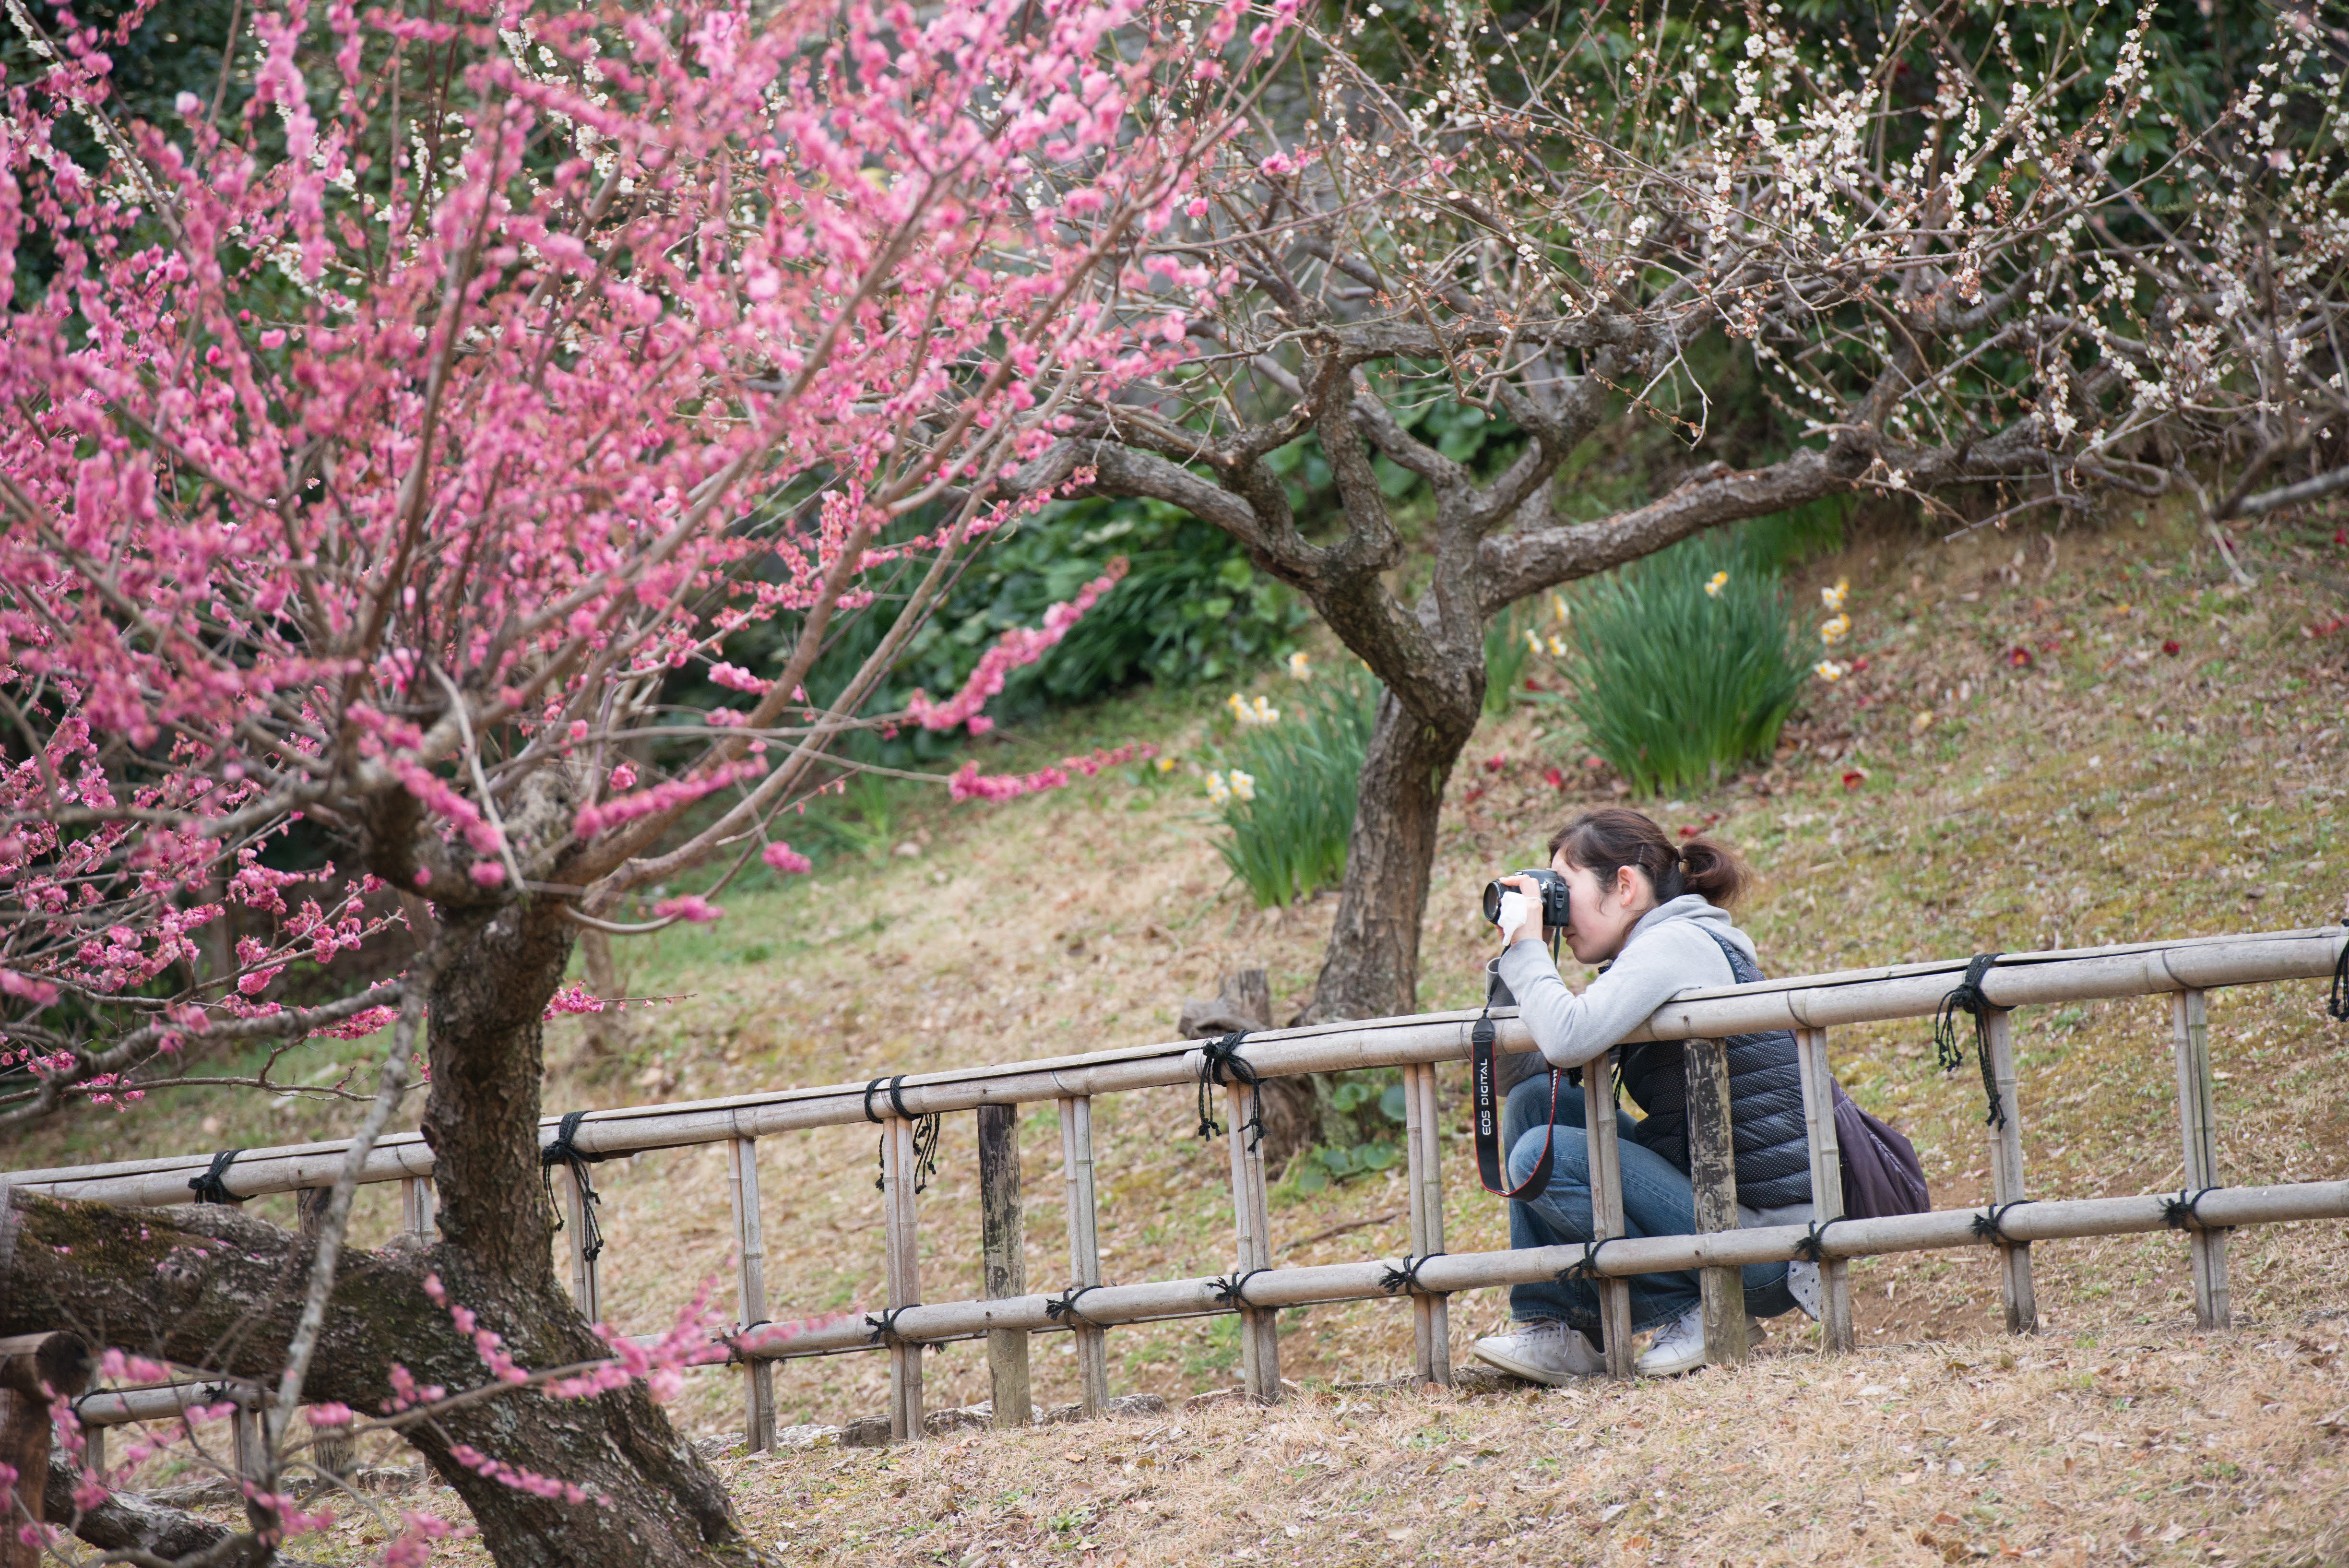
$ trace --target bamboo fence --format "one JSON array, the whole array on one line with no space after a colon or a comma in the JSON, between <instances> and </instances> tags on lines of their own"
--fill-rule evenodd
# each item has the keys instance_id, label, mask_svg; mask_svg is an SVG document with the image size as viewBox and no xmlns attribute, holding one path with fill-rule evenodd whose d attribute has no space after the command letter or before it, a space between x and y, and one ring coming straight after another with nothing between
<instances>
[{"instance_id":1,"label":"bamboo fence","mask_svg":"<svg viewBox=\"0 0 2349 1568\"><path fill-rule=\"evenodd\" d=\"M1405 1085L1409 1256L1312 1267L1272 1267L1264 1164L1247 1136L1247 1085L1222 1083L1235 1216L1235 1266L1226 1275L1118 1284L1101 1282L1090 1106L1094 1096L1200 1083L1216 1070L1202 1043L1188 1041L706 1101L587 1113L572 1136L581 1151L602 1157L725 1142L738 1272L737 1326L728 1337L746 1372L745 1427L754 1450L774 1441L773 1360L873 1350L890 1357L892 1435L921 1437L923 1346L985 1337L999 1423L1029 1419L1028 1335L1066 1330L1077 1335L1081 1405L1092 1414L1109 1401L1105 1334L1119 1324L1229 1313L1240 1314L1243 1386L1266 1403L1280 1397L1276 1314L1284 1307L1410 1294L1419 1376L1449 1383L1448 1296L1584 1272L1599 1291L1609 1371L1630 1376L1629 1275L1702 1270L1710 1358L1733 1362L1744 1354L1736 1269L1812 1255L1821 1264L1823 1343L1829 1353L1851 1348L1850 1257L1989 1244L1999 1251L2007 1329L2029 1334L2037 1324L2029 1248L2037 1241L2181 1228L2186 1234L2199 1327L2228 1324L2226 1234L2240 1226L2349 1218L2349 1179L2221 1188L2205 998L2213 988L2323 978L2349 961L2349 930L2325 928L2001 956L1982 978L1984 1046L2002 1116L1987 1128L1992 1200L1987 1208L1846 1220L1830 1093L1830 1028L1932 1015L1965 971L1965 960L1848 971L1681 992L1625 1040L1685 1040L1693 1089L1724 1071L1718 1042L1733 1034L1786 1028L1795 1033L1808 1127L1817 1224L1706 1231L1684 1236L1625 1239L1613 1118L1589 1117L1594 1230L1605 1246L1446 1253L1434 1067L1468 1055L1474 1011L1253 1033L1237 1051L1257 1076L1398 1068ZM2186 1186L2183 1194L2027 1201L2011 1013L2015 1008L2168 993ZM887 1308L789 1334L758 1330L772 1321L763 1272L756 1141L786 1130L881 1123ZM917 1271L916 1133L923 1117L978 1111L988 1300L925 1303ZM1070 1288L1051 1296L1024 1290L1014 1120L1018 1105L1057 1104L1067 1200ZM210 1155L9 1173L0 1185L133 1207L186 1202ZM347 1147L333 1142L241 1151L223 1179L237 1198L332 1185ZM360 1179L403 1182L406 1226L431 1230L430 1151L411 1133L379 1141ZM172 1389L90 1394L81 1407L91 1426L151 1416L214 1381ZM581 1251L582 1224L567 1224L575 1299L596 1317L599 1262ZM1612 1051L1584 1067L1589 1105L1611 1103ZM1535 1047L1511 1010L1495 1011L1499 1049L1523 1054ZM1734 1215L1734 1188L1711 1192L1700 1210Z\"/></svg>"}]
</instances>

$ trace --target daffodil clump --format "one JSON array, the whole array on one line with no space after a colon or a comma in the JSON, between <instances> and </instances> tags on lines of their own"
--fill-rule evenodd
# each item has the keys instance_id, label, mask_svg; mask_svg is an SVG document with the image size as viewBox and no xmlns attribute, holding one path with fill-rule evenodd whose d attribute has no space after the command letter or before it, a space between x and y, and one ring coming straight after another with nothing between
<instances>
[{"instance_id":1,"label":"daffodil clump","mask_svg":"<svg viewBox=\"0 0 2349 1568\"><path fill-rule=\"evenodd\" d=\"M1301 683L1290 690L1285 715L1260 698L1232 697L1225 703L1237 723L1237 732L1209 746L1219 766L1204 776L1207 803L1223 825L1216 846L1236 877L1263 908L1289 904L1341 880L1361 773L1381 690L1375 680L1348 659L1317 672L1301 652L1288 659L1289 671Z\"/></svg>"},{"instance_id":2,"label":"daffodil clump","mask_svg":"<svg viewBox=\"0 0 2349 1568\"><path fill-rule=\"evenodd\" d=\"M1300 649L1288 654L1286 661L1288 673L1292 679L1301 681L1311 680L1313 673L1309 654Z\"/></svg>"},{"instance_id":3,"label":"daffodil clump","mask_svg":"<svg viewBox=\"0 0 2349 1568\"><path fill-rule=\"evenodd\" d=\"M1831 649L1851 633L1852 619L1845 608L1849 592L1848 578L1839 578L1832 587L1823 587L1820 590L1821 602L1830 613L1829 618L1819 625L1817 631L1823 648ZM1833 683L1850 672L1850 664L1832 658L1824 658L1813 666L1813 672L1818 679Z\"/></svg>"},{"instance_id":4,"label":"daffodil clump","mask_svg":"<svg viewBox=\"0 0 2349 1568\"><path fill-rule=\"evenodd\" d=\"M1731 539L1693 540L1590 580L1575 590L1575 616L1558 639L1576 655L1576 678L1568 702L1597 753L1641 793L1702 787L1754 759L1767 757L1818 655L1812 651L1799 611L1786 600L1774 559Z\"/></svg>"},{"instance_id":5,"label":"daffodil clump","mask_svg":"<svg viewBox=\"0 0 2349 1568\"><path fill-rule=\"evenodd\" d=\"M1244 726L1266 726L1278 722L1281 713L1261 694L1250 700L1235 691L1226 700L1226 706L1237 722Z\"/></svg>"}]
</instances>

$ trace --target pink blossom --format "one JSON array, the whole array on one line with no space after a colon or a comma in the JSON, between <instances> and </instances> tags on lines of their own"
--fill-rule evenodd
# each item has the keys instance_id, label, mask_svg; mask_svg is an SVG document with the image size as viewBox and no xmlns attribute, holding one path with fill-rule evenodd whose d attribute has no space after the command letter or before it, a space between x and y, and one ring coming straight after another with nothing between
<instances>
[{"instance_id":1,"label":"pink blossom","mask_svg":"<svg viewBox=\"0 0 2349 1568\"><path fill-rule=\"evenodd\" d=\"M804 874L812 871L812 864L808 857L795 850L787 842L776 841L767 845L761 852L762 862L774 870L784 875Z\"/></svg>"},{"instance_id":2,"label":"pink blossom","mask_svg":"<svg viewBox=\"0 0 2349 1568\"><path fill-rule=\"evenodd\" d=\"M1085 585L1073 600L1049 606L1040 628L1007 629L984 654L961 690L944 703L934 702L919 689L909 697L906 714L926 730L944 731L967 723L972 735L984 734L992 724L978 715L985 703L1002 691L1009 671L1034 663L1057 644L1089 609L1126 575L1129 562L1121 556L1109 563L1102 576Z\"/></svg>"},{"instance_id":3,"label":"pink blossom","mask_svg":"<svg viewBox=\"0 0 2349 1568\"><path fill-rule=\"evenodd\" d=\"M567 1015L600 1012L605 1010L606 1003L582 984L574 982L557 991L550 1000L543 1017L545 1022Z\"/></svg>"},{"instance_id":4,"label":"pink blossom","mask_svg":"<svg viewBox=\"0 0 2349 1568\"><path fill-rule=\"evenodd\" d=\"M653 906L651 912L657 918L664 919L672 918L696 923L714 922L723 917L723 909L710 903L700 895L682 895L659 901Z\"/></svg>"},{"instance_id":5,"label":"pink blossom","mask_svg":"<svg viewBox=\"0 0 2349 1568\"><path fill-rule=\"evenodd\" d=\"M709 678L713 683L734 691L763 695L768 685L748 670L730 663L719 662L711 667Z\"/></svg>"}]
</instances>

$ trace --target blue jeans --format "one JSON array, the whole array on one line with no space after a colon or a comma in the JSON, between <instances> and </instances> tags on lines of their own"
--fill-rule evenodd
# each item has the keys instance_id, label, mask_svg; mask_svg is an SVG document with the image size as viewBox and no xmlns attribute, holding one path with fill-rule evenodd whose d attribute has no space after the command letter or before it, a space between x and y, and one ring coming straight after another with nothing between
<instances>
[{"instance_id":1,"label":"blue jeans","mask_svg":"<svg viewBox=\"0 0 2349 1568\"><path fill-rule=\"evenodd\" d=\"M1551 1179L1541 1197L1510 1202L1510 1241L1515 1249L1584 1244L1593 1237L1584 1096L1570 1073L1557 1085ZM1635 1141L1633 1117L1616 1110L1626 1232L1632 1237L1692 1234L1697 1230L1689 1173ZM1501 1134L1510 1186L1521 1185L1538 1160L1544 1143L1544 1118L1549 1108L1549 1075L1545 1072L1516 1085L1504 1104ZM1599 1338L1600 1318L1597 1290L1591 1282L1580 1280L1515 1285L1510 1293L1513 1318L1562 1320ZM1631 1327L1635 1333L1667 1324L1698 1304L1702 1297L1696 1271L1630 1275ZM1795 1309L1786 1285L1786 1263L1745 1265L1743 1273L1747 1311L1757 1317L1772 1317Z\"/></svg>"}]
</instances>

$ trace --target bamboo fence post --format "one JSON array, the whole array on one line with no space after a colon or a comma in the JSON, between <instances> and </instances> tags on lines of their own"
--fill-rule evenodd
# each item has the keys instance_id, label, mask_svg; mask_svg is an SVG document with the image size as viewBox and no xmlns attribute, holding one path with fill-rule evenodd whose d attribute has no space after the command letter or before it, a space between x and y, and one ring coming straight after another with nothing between
<instances>
[{"instance_id":1,"label":"bamboo fence post","mask_svg":"<svg viewBox=\"0 0 2349 1568\"><path fill-rule=\"evenodd\" d=\"M234 1403L231 1417L233 1465L241 1480L259 1482L264 1476L265 1447L261 1418L255 1407L257 1397L249 1391L240 1390L233 1396Z\"/></svg>"},{"instance_id":2,"label":"bamboo fence post","mask_svg":"<svg viewBox=\"0 0 2349 1568\"><path fill-rule=\"evenodd\" d=\"M1445 1250L1439 1116L1434 1068L1426 1064L1406 1064L1402 1071L1406 1101L1406 1143L1411 1252L1423 1259L1442 1253ZM1448 1296L1415 1289L1412 1294L1414 1325L1415 1374L1422 1380L1448 1386L1454 1381L1449 1352Z\"/></svg>"},{"instance_id":3,"label":"bamboo fence post","mask_svg":"<svg viewBox=\"0 0 2349 1568\"><path fill-rule=\"evenodd\" d=\"M1845 1210L1838 1133L1834 1111L1833 1086L1825 1029L1799 1029L1795 1032L1809 1150L1815 1222L1822 1225L1843 1217ZM1848 1353L1855 1345L1848 1278L1848 1260L1837 1258L1819 1262L1822 1344L1827 1353Z\"/></svg>"},{"instance_id":4,"label":"bamboo fence post","mask_svg":"<svg viewBox=\"0 0 2349 1568\"><path fill-rule=\"evenodd\" d=\"M574 1303L585 1318L591 1324L603 1321L600 1310L599 1260L586 1255L585 1240L587 1220L586 1206L576 1171L567 1165L561 1168L566 1212L565 1235L571 1258Z\"/></svg>"},{"instance_id":5,"label":"bamboo fence post","mask_svg":"<svg viewBox=\"0 0 2349 1568\"><path fill-rule=\"evenodd\" d=\"M1624 1235L1625 1226L1613 1070L1615 1053L1609 1049L1584 1066L1584 1103L1594 1242ZM1609 1376L1627 1379L1634 1376L1629 1280L1602 1276L1594 1282L1600 1306L1603 1350Z\"/></svg>"},{"instance_id":6,"label":"bamboo fence post","mask_svg":"<svg viewBox=\"0 0 2349 1568\"><path fill-rule=\"evenodd\" d=\"M90 1362L84 1342L69 1332L57 1331L0 1338L0 1460L16 1471L5 1519L0 1519L0 1568L38 1568L47 1555L37 1531L19 1534L26 1521L42 1523L52 1441L51 1393L71 1398L85 1392Z\"/></svg>"},{"instance_id":7,"label":"bamboo fence post","mask_svg":"<svg viewBox=\"0 0 2349 1568\"><path fill-rule=\"evenodd\" d=\"M982 1211L983 1297L1000 1300L1027 1294L1017 1106L983 1104L976 1109L978 1164ZM990 1329L987 1340L994 1425L1002 1428L1021 1428L1032 1422L1029 1333L1021 1329Z\"/></svg>"},{"instance_id":8,"label":"bamboo fence post","mask_svg":"<svg viewBox=\"0 0 2349 1568\"><path fill-rule=\"evenodd\" d=\"M2215 1089L2209 1051L2206 995L2198 989L2174 993L2173 1028L2183 1147L2183 1196L2190 1206L2196 1194L2219 1185ZM2230 1319L2226 1231L2192 1224L2189 1233L2189 1249L2195 1289L2198 1328L2208 1331L2228 1328Z\"/></svg>"},{"instance_id":9,"label":"bamboo fence post","mask_svg":"<svg viewBox=\"0 0 2349 1568\"><path fill-rule=\"evenodd\" d=\"M402 1227L406 1231L429 1236L435 1229L432 1187L430 1179L426 1177L409 1177L402 1179Z\"/></svg>"},{"instance_id":10,"label":"bamboo fence post","mask_svg":"<svg viewBox=\"0 0 2349 1568\"><path fill-rule=\"evenodd\" d=\"M1267 1191L1260 1147L1250 1147L1254 1140L1247 1124L1254 1090L1237 1082L1226 1085L1226 1106L1232 1168L1237 1247L1236 1282L1244 1282L1248 1274L1271 1266ZM1280 1394L1276 1310L1240 1306L1243 1378L1249 1397L1261 1404L1278 1403Z\"/></svg>"},{"instance_id":11,"label":"bamboo fence post","mask_svg":"<svg viewBox=\"0 0 2349 1568\"><path fill-rule=\"evenodd\" d=\"M1731 1118L1732 1106L1726 1046L1723 1039L1696 1037L1684 1043L1690 1159L1698 1234L1733 1231L1739 1228ZM1707 1360L1715 1365L1739 1365L1748 1356L1747 1321L1741 1270L1735 1267L1707 1267L1701 1271L1702 1306Z\"/></svg>"},{"instance_id":12,"label":"bamboo fence post","mask_svg":"<svg viewBox=\"0 0 2349 1568\"><path fill-rule=\"evenodd\" d=\"M738 1323L743 1334L769 1322L767 1292L763 1275L763 1226L757 1171L755 1138L739 1137L728 1140L728 1170L738 1262ZM775 1426L772 1361L753 1355L745 1361L745 1445L751 1453L764 1451L773 1447Z\"/></svg>"},{"instance_id":13,"label":"bamboo fence post","mask_svg":"<svg viewBox=\"0 0 2349 1568\"><path fill-rule=\"evenodd\" d=\"M2011 1010L1992 1008L1986 1012L1983 1034L2002 1116L1992 1119L1988 1140L1993 1205L2002 1206L2023 1202L2026 1198L2019 1104L2017 1098ZM2002 1268L2002 1290L2009 1334L2035 1334L2038 1318L2028 1241L1999 1244Z\"/></svg>"},{"instance_id":14,"label":"bamboo fence post","mask_svg":"<svg viewBox=\"0 0 2349 1568\"><path fill-rule=\"evenodd\" d=\"M1059 1102L1071 1288L1101 1285L1090 1096L1062 1096ZM1105 1332L1077 1319L1071 1323L1077 1355L1081 1406L1088 1419L1101 1416L1108 1401ZM1081 1314L1081 1300L1074 1310Z\"/></svg>"},{"instance_id":15,"label":"bamboo fence post","mask_svg":"<svg viewBox=\"0 0 2349 1568\"><path fill-rule=\"evenodd\" d=\"M916 1163L912 1120L892 1116L883 1122L884 1210L887 1304L892 1311L919 1303L917 1215L914 1188ZM888 1336L891 1394L890 1417L893 1441L917 1441L924 1434L921 1345L892 1336Z\"/></svg>"}]
</instances>

